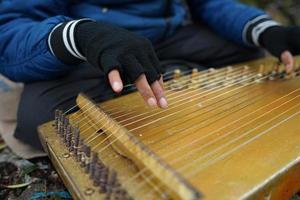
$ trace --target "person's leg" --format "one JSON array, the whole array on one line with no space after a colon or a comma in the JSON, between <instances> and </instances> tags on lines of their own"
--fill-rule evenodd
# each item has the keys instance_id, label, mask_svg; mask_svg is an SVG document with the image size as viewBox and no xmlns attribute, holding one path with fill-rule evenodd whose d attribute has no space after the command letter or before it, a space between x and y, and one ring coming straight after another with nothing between
<instances>
[{"instance_id":1,"label":"person's leg","mask_svg":"<svg viewBox=\"0 0 300 200\"><path fill-rule=\"evenodd\" d=\"M247 48L242 46L226 40L220 36L215 33L206 26L202 25L198 25L192 24L179 29L175 35L169 38L163 42L156 45L156 50L158 57L162 60L174 59L183 60L196 63L203 66L208 67L215 67L227 65L255 59L264 56L263 51L257 48Z\"/></svg>"},{"instance_id":2,"label":"person's leg","mask_svg":"<svg viewBox=\"0 0 300 200\"><path fill-rule=\"evenodd\" d=\"M15 137L28 144L29 144L39 149L42 149L37 132L37 126L54 119L54 113L55 109L61 109L65 111L74 106L77 95L81 92L83 92L98 102L104 100L113 95L108 83L107 83L103 74L100 70L85 64L74 68L74 70L64 77L56 80L48 81L44 81L26 84L24 88L19 106L17 120L17 127L15 133Z\"/></svg>"}]
</instances>

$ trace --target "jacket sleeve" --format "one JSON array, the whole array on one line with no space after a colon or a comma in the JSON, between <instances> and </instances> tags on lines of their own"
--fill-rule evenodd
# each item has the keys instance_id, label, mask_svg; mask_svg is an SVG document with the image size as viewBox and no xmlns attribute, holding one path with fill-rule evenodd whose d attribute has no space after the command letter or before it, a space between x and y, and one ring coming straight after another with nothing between
<instances>
[{"instance_id":1,"label":"jacket sleeve","mask_svg":"<svg viewBox=\"0 0 300 200\"><path fill-rule=\"evenodd\" d=\"M263 17L265 21L270 18L261 10L250 6L245 5L234 0L188 0L192 15L195 20L200 20L207 24L214 30L219 34L228 39L237 43L241 44L250 45L246 38L247 30L249 23L253 22L258 21Z\"/></svg>"},{"instance_id":2,"label":"jacket sleeve","mask_svg":"<svg viewBox=\"0 0 300 200\"><path fill-rule=\"evenodd\" d=\"M57 24L71 20L63 15L67 15L69 0L45 0L41 1L31 0L7 0L3 1L0 1L0 72L12 80L22 82L50 79L61 75L67 72L71 67L64 64L57 59L50 51L47 44L47 38L52 29L53 29Z\"/></svg>"}]
</instances>

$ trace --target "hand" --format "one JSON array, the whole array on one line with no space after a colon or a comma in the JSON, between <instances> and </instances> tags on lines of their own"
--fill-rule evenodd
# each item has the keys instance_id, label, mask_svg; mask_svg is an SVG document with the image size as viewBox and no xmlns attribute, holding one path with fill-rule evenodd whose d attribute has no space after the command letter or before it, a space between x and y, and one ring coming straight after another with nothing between
<instances>
[{"instance_id":1,"label":"hand","mask_svg":"<svg viewBox=\"0 0 300 200\"><path fill-rule=\"evenodd\" d=\"M86 57L88 62L95 66L100 67L108 77L112 89L116 92L121 92L123 88L123 81L126 79L135 84L139 92L144 99L150 106L154 106L158 105L162 108L167 108L167 103L163 89L162 70L158 59L155 53L151 43L148 39L136 35L124 29L103 23L89 22L80 24L77 28L77 38L82 38L77 41L82 52Z\"/></svg>"},{"instance_id":2,"label":"hand","mask_svg":"<svg viewBox=\"0 0 300 200\"><path fill-rule=\"evenodd\" d=\"M293 55L297 55L300 54L300 26L285 27L281 26L275 26L268 29L264 32L263 32L259 40L263 47L267 49L271 54L279 58L283 63L286 67L286 70L288 73L292 71L294 67L294 62Z\"/></svg>"}]
</instances>

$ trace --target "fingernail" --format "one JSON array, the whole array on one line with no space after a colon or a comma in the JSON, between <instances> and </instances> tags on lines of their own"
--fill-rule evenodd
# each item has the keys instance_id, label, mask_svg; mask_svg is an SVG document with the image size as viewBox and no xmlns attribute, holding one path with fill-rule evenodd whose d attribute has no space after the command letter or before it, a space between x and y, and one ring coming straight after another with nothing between
<instances>
[{"instance_id":1,"label":"fingernail","mask_svg":"<svg viewBox=\"0 0 300 200\"><path fill-rule=\"evenodd\" d=\"M152 97L148 99L147 102L149 106L153 107L157 105L157 104L156 100Z\"/></svg>"},{"instance_id":2,"label":"fingernail","mask_svg":"<svg viewBox=\"0 0 300 200\"><path fill-rule=\"evenodd\" d=\"M168 104L165 98L163 96L159 101L160 106L163 108L167 108L168 106Z\"/></svg>"},{"instance_id":3,"label":"fingernail","mask_svg":"<svg viewBox=\"0 0 300 200\"><path fill-rule=\"evenodd\" d=\"M112 86L114 91L120 91L122 88L121 84L118 82L113 82Z\"/></svg>"}]
</instances>

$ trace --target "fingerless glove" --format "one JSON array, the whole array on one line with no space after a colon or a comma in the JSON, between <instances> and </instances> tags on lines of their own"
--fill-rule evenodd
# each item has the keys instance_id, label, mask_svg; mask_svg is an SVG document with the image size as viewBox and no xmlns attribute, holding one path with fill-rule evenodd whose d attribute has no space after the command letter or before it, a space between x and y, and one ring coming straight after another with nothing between
<instances>
[{"instance_id":1,"label":"fingerless glove","mask_svg":"<svg viewBox=\"0 0 300 200\"><path fill-rule=\"evenodd\" d=\"M56 27L49 36L49 47L57 58L67 64L75 64L86 61L96 67L100 67L107 75L112 69L117 69L121 74L122 78L129 80L132 84L141 74L145 73L147 79L150 84L159 79L163 72L160 66L160 64L150 41L127 30L107 23L97 22L87 19L82 19L64 23Z\"/></svg>"}]
</instances>

